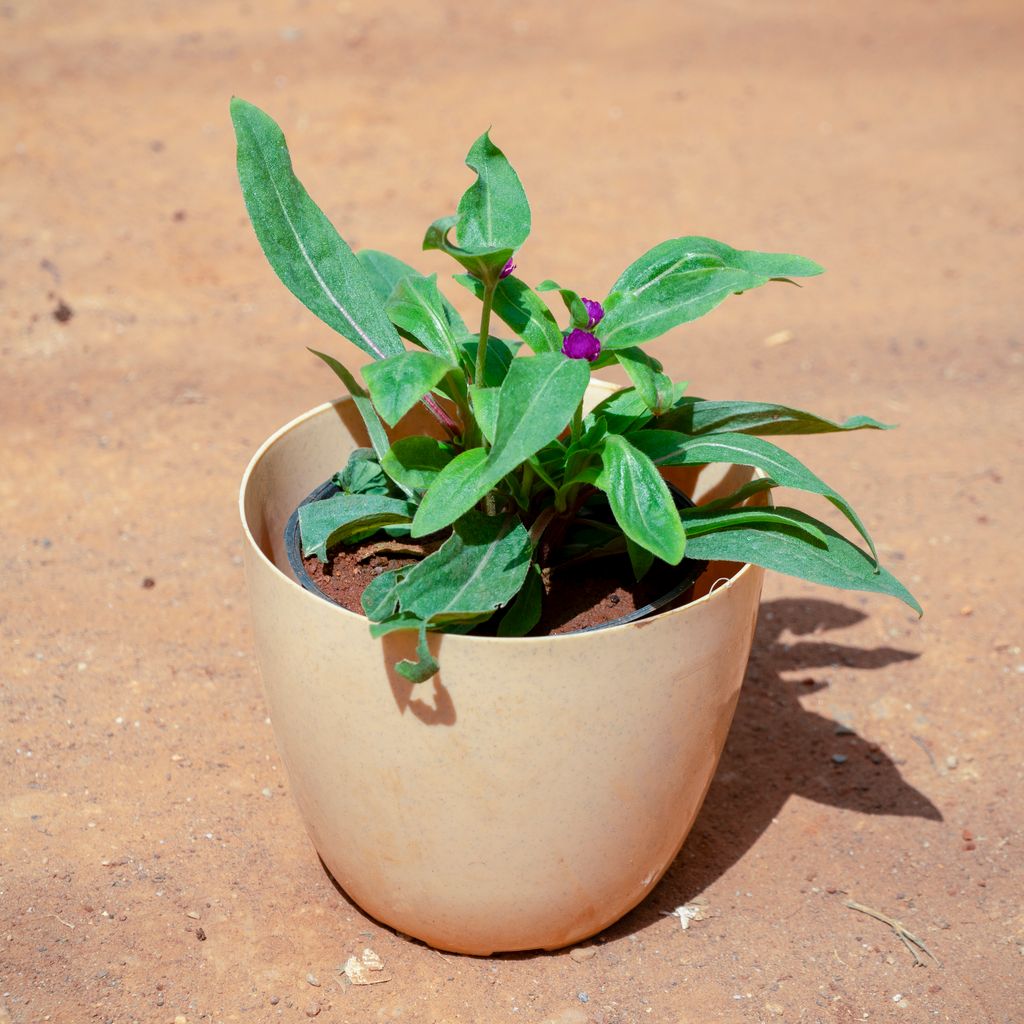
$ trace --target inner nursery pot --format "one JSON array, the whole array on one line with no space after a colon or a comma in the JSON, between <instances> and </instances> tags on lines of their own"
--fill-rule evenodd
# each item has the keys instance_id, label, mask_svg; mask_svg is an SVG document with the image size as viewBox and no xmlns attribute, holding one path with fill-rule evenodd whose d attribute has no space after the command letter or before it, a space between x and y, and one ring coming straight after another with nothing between
<instances>
[{"instance_id":1,"label":"inner nursery pot","mask_svg":"<svg viewBox=\"0 0 1024 1024\"><path fill-rule=\"evenodd\" d=\"M754 566L712 562L696 582L691 602L607 628L549 636L512 639L431 633L430 646L441 667L439 675L416 687L393 669L394 662L413 656L415 634L400 632L373 640L366 619L299 586L289 567L284 527L298 504L367 439L349 398L314 408L278 431L256 452L242 480L240 503L256 648L275 734L298 806L319 856L345 892L373 918L438 948L472 954L567 946L607 927L645 898L674 859L700 809L730 727L752 640L764 571ZM754 475L746 467L718 465L667 475L699 504L731 491ZM587 392L591 405L615 389L595 382ZM409 432L428 432L427 420L410 416Z\"/></svg>"}]
</instances>

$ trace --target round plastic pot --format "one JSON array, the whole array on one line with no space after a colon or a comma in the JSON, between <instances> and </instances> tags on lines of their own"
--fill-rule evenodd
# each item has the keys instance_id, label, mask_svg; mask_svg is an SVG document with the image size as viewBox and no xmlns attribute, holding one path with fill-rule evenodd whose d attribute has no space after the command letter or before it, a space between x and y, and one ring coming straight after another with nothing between
<instances>
[{"instance_id":1,"label":"round plastic pot","mask_svg":"<svg viewBox=\"0 0 1024 1024\"><path fill-rule=\"evenodd\" d=\"M413 655L415 636L401 631L373 641L365 619L300 587L290 572L284 539L286 521L303 498L367 441L354 405L346 399L311 410L276 432L255 454L242 481L240 507L256 649L276 738L294 795L314 846L339 885L365 911L387 925L442 949L474 954L566 946L611 925L647 895L674 859L702 805L730 726L751 645L763 574L757 567L712 563L697 582L692 603L611 628L551 637L513 639L431 634L430 647L442 668L435 678L415 687L392 669L395 662ZM752 476L746 468L714 466L675 479L698 503L731 491ZM588 395L595 402L611 389L595 383Z\"/></svg>"}]
</instances>

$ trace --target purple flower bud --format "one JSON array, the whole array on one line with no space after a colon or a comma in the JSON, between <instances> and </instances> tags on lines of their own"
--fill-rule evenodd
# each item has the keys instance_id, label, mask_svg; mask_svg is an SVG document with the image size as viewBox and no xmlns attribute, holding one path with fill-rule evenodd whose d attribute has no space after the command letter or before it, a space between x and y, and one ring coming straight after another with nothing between
<instances>
[{"instance_id":1,"label":"purple flower bud","mask_svg":"<svg viewBox=\"0 0 1024 1024\"><path fill-rule=\"evenodd\" d=\"M507 277L512 274L516 267L514 259L510 257L500 272L499 276L499 280Z\"/></svg>"},{"instance_id":2,"label":"purple flower bud","mask_svg":"<svg viewBox=\"0 0 1024 1024\"><path fill-rule=\"evenodd\" d=\"M562 352L565 356L575 359L585 359L591 362L596 360L601 350L600 342L596 336L576 327L563 340Z\"/></svg>"},{"instance_id":3,"label":"purple flower bud","mask_svg":"<svg viewBox=\"0 0 1024 1024\"><path fill-rule=\"evenodd\" d=\"M598 301L589 299L581 296L581 301L585 307L589 315L588 324L588 329L592 329L598 325L604 316L604 311L602 306Z\"/></svg>"}]
</instances>

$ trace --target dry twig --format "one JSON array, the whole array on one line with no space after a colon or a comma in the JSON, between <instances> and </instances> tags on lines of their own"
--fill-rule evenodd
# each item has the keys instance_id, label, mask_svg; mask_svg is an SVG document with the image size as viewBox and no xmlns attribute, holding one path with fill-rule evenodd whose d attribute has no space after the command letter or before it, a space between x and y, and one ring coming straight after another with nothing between
<instances>
[{"instance_id":1,"label":"dry twig","mask_svg":"<svg viewBox=\"0 0 1024 1024\"><path fill-rule=\"evenodd\" d=\"M877 910L854 901L846 900L844 906L870 916L889 926L908 949L914 958L914 966L927 966L926 961L919 956L916 946L934 960L939 967L943 966L938 958L930 951L923 941L907 930L901 923Z\"/></svg>"}]
</instances>

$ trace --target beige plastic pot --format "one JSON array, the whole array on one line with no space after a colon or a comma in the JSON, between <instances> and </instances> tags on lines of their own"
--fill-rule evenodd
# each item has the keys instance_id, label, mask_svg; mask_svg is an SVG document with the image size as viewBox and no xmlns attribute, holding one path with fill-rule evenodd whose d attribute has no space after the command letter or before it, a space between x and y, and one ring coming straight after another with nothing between
<instances>
[{"instance_id":1,"label":"beige plastic pot","mask_svg":"<svg viewBox=\"0 0 1024 1024\"><path fill-rule=\"evenodd\" d=\"M392 670L395 661L414 655L412 633L371 640L365 619L300 588L289 572L283 537L286 521L302 498L344 464L349 450L368 443L352 403L346 399L311 410L275 433L254 456L242 480L240 504L257 654L277 742L299 807L316 850L338 883L361 908L387 925L442 949L473 954L566 946L604 929L640 902L652 889L681 848L705 796L731 723L751 644L763 575L757 567L713 563L697 585L697 601L643 620L585 634L523 640L432 634L431 648L441 665L440 675L416 688ZM674 479L699 502L732 490L752 475L743 467L708 467L699 474ZM587 394L594 402L613 388L596 383Z\"/></svg>"}]
</instances>

